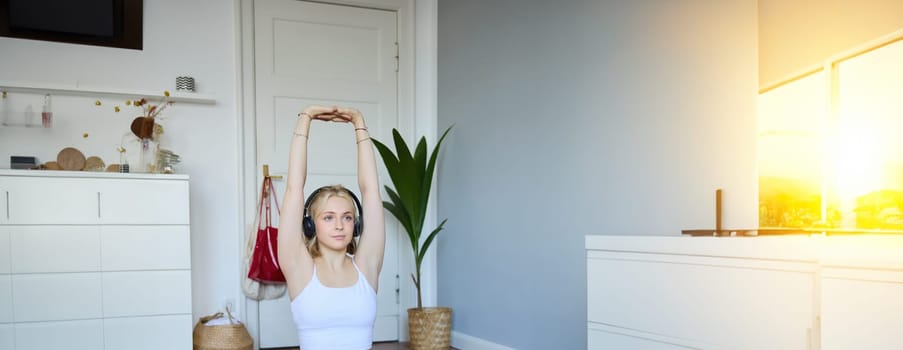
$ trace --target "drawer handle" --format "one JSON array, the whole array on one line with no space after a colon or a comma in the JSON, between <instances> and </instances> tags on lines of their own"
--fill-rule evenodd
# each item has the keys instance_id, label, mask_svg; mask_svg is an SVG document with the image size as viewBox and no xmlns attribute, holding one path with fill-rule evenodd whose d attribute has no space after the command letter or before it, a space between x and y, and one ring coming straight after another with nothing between
<instances>
[{"instance_id":1,"label":"drawer handle","mask_svg":"<svg viewBox=\"0 0 903 350\"><path fill-rule=\"evenodd\" d=\"M101 218L101 203L100 205L101 199L101 193L99 192L97 192L97 212L98 218Z\"/></svg>"},{"instance_id":2,"label":"drawer handle","mask_svg":"<svg viewBox=\"0 0 903 350\"><path fill-rule=\"evenodd\" d=\"M9 191L5 191L6 212L6 218L8 219L10 218L9 197Z\"/></svg>"}]
</instances>

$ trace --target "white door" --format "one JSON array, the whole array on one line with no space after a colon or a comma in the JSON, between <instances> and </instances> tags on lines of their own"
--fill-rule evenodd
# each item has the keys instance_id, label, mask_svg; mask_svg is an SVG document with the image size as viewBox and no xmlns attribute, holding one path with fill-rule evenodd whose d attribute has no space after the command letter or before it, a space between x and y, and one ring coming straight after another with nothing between
<instances>
[{"instance_id":1,"label":"white door","mask_svg":"<svg viewBox=\"0 0 903 350\"><path fill-rule=\"evenodd\" d=\"M257 170L264 164L269 164L272 175L286 175L290 138L298 113L309 104L350 106L359 109L365 117L371 136L384 141L391 138L391 128L399 126L397 100L397 21L395 12L293 0L259 0L254 2L254 31L257 157ZM305 194L320 186L339 183L358 193L356 173L356 147L352 125L314 122L309 135L308 177ZM383 269L380 275L377 318L374 333L374 341L397 340L399 327L398 284L398 233L396 224L387 226L387 244ZM298 346L297 332L291 317L287 295L280 299L259 302L259 343L262 348ZM284 192L284 181L275 181L276 192L280 195ZM385 171L380 169L380 184L388 184Z\"/></svg>"}]
</instances>

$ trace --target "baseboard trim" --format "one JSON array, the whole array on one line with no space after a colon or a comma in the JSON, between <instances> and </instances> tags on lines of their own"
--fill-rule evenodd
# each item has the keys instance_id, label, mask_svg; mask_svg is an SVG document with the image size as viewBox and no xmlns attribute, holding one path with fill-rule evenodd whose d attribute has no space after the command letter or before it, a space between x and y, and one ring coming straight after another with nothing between
<instances>
[{"instance_id":1,"label":"baseboard trim","mask_svg":"<svg viewBox=\"0 0 903 350\"><path fill-rule=\"evenodd\" d=\"M451 339L452 347L461 350L514 350L514 349L479 338L453 331L451 335Z\"/></svg>"}]
</instances>

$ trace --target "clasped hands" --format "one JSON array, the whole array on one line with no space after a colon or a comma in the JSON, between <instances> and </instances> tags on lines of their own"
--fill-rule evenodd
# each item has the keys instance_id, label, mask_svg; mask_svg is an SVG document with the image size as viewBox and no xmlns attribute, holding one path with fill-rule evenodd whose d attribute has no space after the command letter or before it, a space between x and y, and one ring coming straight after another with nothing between
<instances>
[{"instance_id":1,"label":"clasped hands","mask_svg":"<svg viewBox=\"0 0 903 350\"><path fill-rule=\"evenodd\" d=\"M329 107L313 105L305 108L303 112L299 113L299 117L306 115L313 120L317 120L347 123L352 123L356 124L362 120L362 115L357 109L351 108L344 108L336 106Z\"/></svg>"}]
</instances>

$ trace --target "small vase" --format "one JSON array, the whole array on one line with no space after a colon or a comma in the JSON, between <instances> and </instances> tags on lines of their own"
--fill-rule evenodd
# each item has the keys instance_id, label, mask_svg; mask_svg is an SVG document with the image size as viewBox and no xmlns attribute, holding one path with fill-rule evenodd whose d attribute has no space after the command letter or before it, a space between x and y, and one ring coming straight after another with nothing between
<instances>
[{"instance_id":1,"label":"small vase","mask_svg":"<svg viewBox=\"0 0 903 350\"><path fill-rule=\"evenodd\" d=\"M159 143L153 139L149 138L142 138L132 137L125 141L123 146L126 150L127 163L129 166L129 172L134 173L152 173L156 172L156 154L159 148Z\"/></svg>"}]
</instances>

